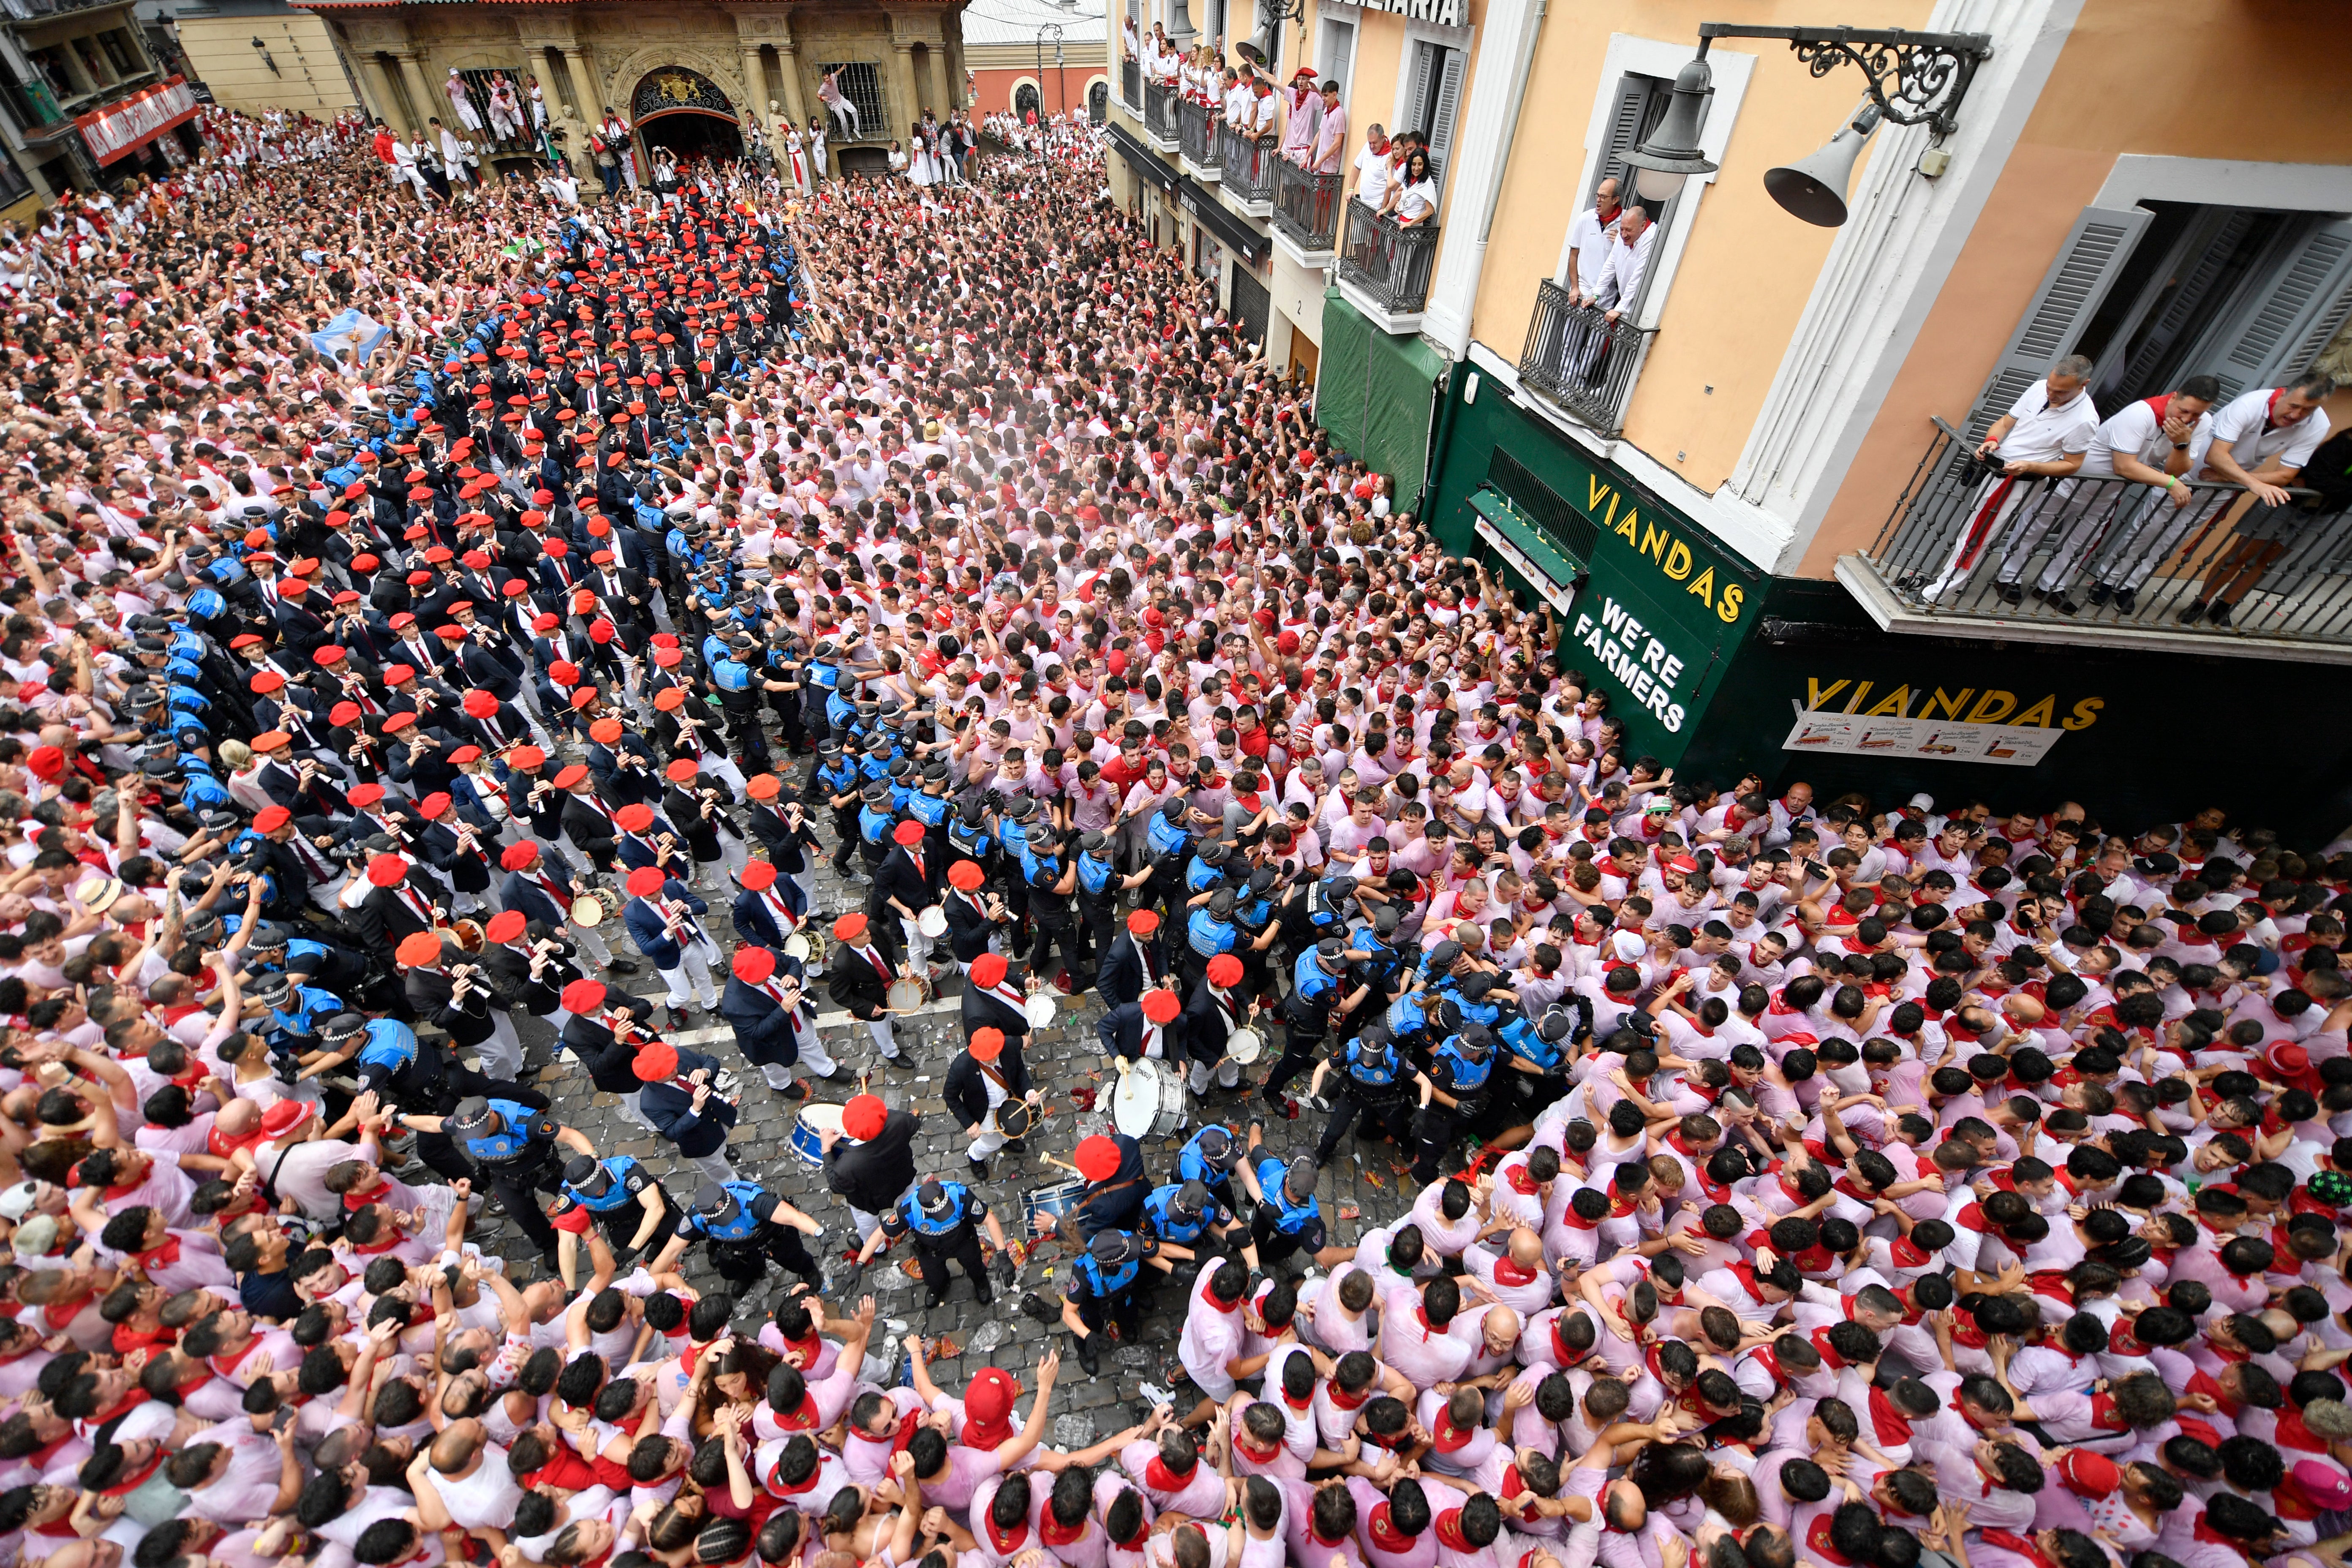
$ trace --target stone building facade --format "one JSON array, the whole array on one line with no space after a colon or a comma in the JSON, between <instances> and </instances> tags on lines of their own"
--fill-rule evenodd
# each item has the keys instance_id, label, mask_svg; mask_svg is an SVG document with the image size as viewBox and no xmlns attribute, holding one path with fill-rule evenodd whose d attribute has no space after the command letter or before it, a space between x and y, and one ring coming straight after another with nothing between
<instances>
[{"instance_id":1,"label":"stone building facade","mask_svg":"<svg viewBox=\"0 0 2352 1568\"><path fill-rule=\"evenodd\" d=\"M478 85L503 71L525 91L537 80L560 145L581 169L588 131L610 107L635 128L640 172L652 144L726 146L726 137L757 128L773 145L783 119L803 127L824 111L817 86L836 67L847 98L860 109L855 139L838 123L828 130L828 172L877 164L928 108L942 121L958 103L965 73L961 0L928 0L918 4L824 3L694 4L691 0L604 0L600 3L453 3L449 0L296 0L328 23L372 112L407 131L449 116L449 71Z\"/></svg>"}]
</instances>

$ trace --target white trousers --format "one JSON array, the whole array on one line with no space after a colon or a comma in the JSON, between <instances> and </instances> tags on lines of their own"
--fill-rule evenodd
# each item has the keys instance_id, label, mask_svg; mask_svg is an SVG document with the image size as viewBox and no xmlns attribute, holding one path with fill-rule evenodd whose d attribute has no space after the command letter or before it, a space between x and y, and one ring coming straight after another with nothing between
<instances>
[{"instance_id":1,"label":"white trousers","mask_svg":"<svg viewBox=\"0 0 2352 1568\"><path fill-rule=\"evenodd\" d=\"M847 127L847 134L845 140L856 141L860 134L859 110L855 103L845 96L833 101L828 107L833 119Z\"/></svg>"},{"instance_id":2,"label":"white trousers","mask_svg":"<svg viewBox=\"0 0 2352 1568\"><path fill-rule=\"evenodd\" d=\"M933 950L933 939L921 931L919 921L901 917L899 921L906 946L909 969L917 969L929 964Z\"/></svg>"},{"instance_id":3,"label":"white trousers","mask_svg":"<svg viewBox=\"0 0 2352 1568\"><path fill-rule=\"evenodd\" d=\"M869 1021L867 1026L875 1046L885 1059L904 1059L895 1039L894 1020L887 1016Z\"/></svg>"},{"instance_id":4,"label":"white trousers","mask_svg":"<svg viewBox=\"0 0 2352 1568\"><path fill-rule=\"evenodd\" d=\"M613 961L613 953L600 931L595 928L573 923L571 928L573 939L584 954L599 966L609 965Z\"/></svg>"},{"instance_id":5,"label":"white trousers","mask_svg":"<svg viewBox=\"0 0 2352 1568\"><path fill-rule=\"evenodd\" d=\"M667 987L666 1002L673 1010L694 1005L697 997L700 998L698 1005L707 1010L717 1006L718 997L710 968L719 956L717 947L707 940L680 944L681 961L676 967L657 969Z\"/></svg>"},{"instance_id":6,"label":"white trousers","mask_svg":"<svg viewBox=\"0 0 2352 1568\"><path fill-rule=\"evenodd\" d=\"M679 1156L683 1163L689 1165L701 1173L706 1180L715 1184L722 1185L728 1182L739 1179L738 1173L720 1152L702 1156Z\"/></svg>"},{"instance_id":7,"label":"white trousers","mask_svg":"<svg viewBox=\"0 0 2352 1568\"><path fill-rule=\"evenodd\" d=\"M861 1242L870 1237L880 1224L881 1215L860 1209L851 1205L850 1211ZM893 1207L916 1189L916 1184L911 1183L893 1202Z\"/></svg>"},{"instance_id":8,"label":"white trousers","mask_svg":"<svg viewBox=\"0 0 2352 1568\"><path fill-rule=\"evenodd\" d=\"M1213 1073L1214 1082L1218 1087L1229 1089L1237 1087L1240 1076L1240 1065L1228 1057L1214 1063ZM1191 1061L1188 1077L1191 1091L1196 1095L1203 1094L1211 1088L1212 1066L1196 1060Z\"/></svg>"},{"instance_id":9,"label":"white trousers","mask_svg":"<svg viewBox=\"0 0 2352 1568\"><path fill-rule=\"evenodd\" d=\"M504 1008L494 1006L490 1009L491 1033L477 1047L484 1075L494 1079L514 1081L522 1070L523 1052L511 1019Z\"/></svg>"}]
</instances>

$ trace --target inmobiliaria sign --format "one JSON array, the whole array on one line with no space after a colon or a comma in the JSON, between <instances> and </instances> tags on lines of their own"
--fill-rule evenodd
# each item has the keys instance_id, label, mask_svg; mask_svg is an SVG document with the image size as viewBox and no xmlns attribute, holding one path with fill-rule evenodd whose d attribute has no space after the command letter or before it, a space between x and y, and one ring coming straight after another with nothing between
<instances>
[{"instance_id":1,"label":"inmobiliaria sign","mask_svg":"<svg viewBox=\"0 0 2352 1568\"><path fill-rule=\"evenodd\" d=\"M76 117L76 124L98 163L111 163L194 116L200 106L184 78L177 77L100 110Z\"/></svg>"}]
</instances>

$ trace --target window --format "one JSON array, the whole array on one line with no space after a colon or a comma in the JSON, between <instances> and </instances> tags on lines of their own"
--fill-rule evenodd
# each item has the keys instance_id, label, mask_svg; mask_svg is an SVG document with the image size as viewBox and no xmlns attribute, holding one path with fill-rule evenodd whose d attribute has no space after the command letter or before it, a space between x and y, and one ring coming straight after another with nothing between
<instances>
[{"instance_id":1,"label":"window","mask_svg":"<svg viewBox=\"0 0 2352 1568\"><path fill-rule=\"evenodd\" d=\"M118 28L99 36L100 45L118 75L125 78L141 74L147 68L128 29Z\"/></svg>"},{"instance_id":2,"label":"window","mask_svg":"<svg viewBox=\"0 0 2352 1568\"><path fill-rule=\"evenodd\" d=\"M861 136L868 139L884 134L888 121L884 115L882 89L877 67L868 62L829 62L817 65L818 77L838 70L838 90L856 108Z\"/></svg>"},{"instance_id":3,"label":"window","mask_svg":"<svg viewBox=\"0 0 2352 1568\"><path fill-rule=\"evenodd\" d=\"M1087 90L1088 117L1097 126L1105 123L1108 116L1108 89L1106 83L1098 81L1090 85Z\"/></svg>"},{"instance_id":4,"label":"window","mask_svg":"<svg viewBox=\"0 0 2352 1568\"><path fill-rule=\"evenodd\" d=\"M1427 143L1431 173L1442 186L1444 171L1450 162L1466 62L1464 50L1418 39L1412 44L1412 58L1407 90L1392 130L1419 131Z\"/></svg>"},{"instance_id":5,"label":"window","mask_svg":"<svg viewBox=\"0 0 2352 1568\"><path fill-rule=\"evenodd\" d=\"M1215 289L1222 286L1224 252L1220 243L1202 227L1196 226L1194 231L1196 242L1195 272Z\"/></svg>"},{"instance_id":6,"label":"window","mask_svg":"<svg viewBox=\"0 0 2352 1568\"><path fill-rule=\"evenodd\" d=\"M1321 22L1317 58L1317 68L1320 78L1339 81L1344 102L1351 84L1350 74L1356 38L1356 27L1351 22L1333 17L1324 17Z\"/></svg>"},{"instance_id":7,"label":"window","mask_svg":"<svg viewBox=\"0 0 2352 1568\"><path fill-rule=\"evenodd\" d=\"M2172 389L2191 374L2215 374L2224 401L2253 387L2280 384L2308 369L2343 329L2352 308L2352 216L2150 201L2124 209L2085 208L1997 363L1969 419L1971 436L1981 433L2061 355L2079 353L2093 360L2093 395L2102 416Z\"/></svg>"},{"instance_id":8,"label":"window","mask_svg":"<svg viewBox=\"0 0 2352 1568\"><path fill-rule=\"evenodd\" d=\"M1040 99L1037 88L1032 83L1024 82L1015 89L1013 99L1013 108L1016 115L1025 121L1029 116L1037 112L1040 107Z\"/></svg>"},{"instance_id":9,"label":"window","mask_svg":"<svg viewBox=\"0 0 2352 1568\"><path fill-rule=\"evenodd\" d=\"M1603 178L1616 178L1620 183L1621 199L1632 199L1632 193L1626 188L1632 171L1624 160L1662 120L1671 100L1671 83L1654 77L1627 73L1619 78L1606 129L1606 142L1583 196L1589 205ZM1654 219L1661 219L1664 215L1653 214Z\"/></svg>"}]
</instances>

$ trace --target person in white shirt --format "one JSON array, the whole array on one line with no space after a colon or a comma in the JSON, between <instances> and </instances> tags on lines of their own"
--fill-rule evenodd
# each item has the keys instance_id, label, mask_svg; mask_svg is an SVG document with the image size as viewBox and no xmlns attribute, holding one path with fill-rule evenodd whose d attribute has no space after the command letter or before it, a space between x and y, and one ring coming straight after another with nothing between
<instances>
[{"instance_id":1,"label":"person in white shirt","mask_svg":"<svg viewBox=\"0 0 2352 1568\"><path fill-rule=\"evenodd\" d=\"M2065 478L2078 472L2100 423L2095 407L2086 392L2093 362L2082 355L2071 355L2057 361L2047 376L2021 393L2006 415L1995 422L1977 448L1979 461L2000 463L2000 473L1988 477L1940 574L1918 596L1928 605L1958 593L1980 559L2029 497L2039 495L2037 488L2018 481L2035 477ZM2013 603L2021 601L2022 594L2012 584L2002 595Z\"/></svg>"},{"instance_id":2,"label":"person in white shirt","mask_svg":"<svg viewBox=\"0 0 2352 1568\"><path fill-rule=\"evenodd\" d=\"M2288 489L2331 428L2328 416L2319 406L2336 388L2333 377L2315 371L2286 386L2246 392L2212 416L2212 437L2200 477L2239 485L2252 492L2259 502L2238 518L2233 543L2208 573L2202 594L2179 615L2183 626L2208 617L2215 626L2228 626L2232 610L2297 538L2304 516L2293 509Z\"/></svg>"},{"instance_id":3,"label":"person in white shirt","mask_svg":"<svg viewBox=\"0 0 2352 1568\"><path fill-rule=\"evenodd\" d=\"M1384 205L1391 178L1390 144L1387 133L1381 124L1374 122L1368 127L1365 143L1354 162L1357 181L1356 198L1376 212Z\"/></svg>"},{"instance_id":4,"label":"person in white shirt","mask_svg":"<svg viewBox=\"0 0 2352 1568\"><path fill-rule=\"evenodd\" d=\"M2196 375L2170 394L2131 403L2101 425L2084 456L2070 505L2048 509L2051 532L2064 529L2035 585L2035 597L2047 599L2064 615L2077 614L2081 606L2063 590L2089 558L2106 543L2087 596L2091 605L2104 604L2113 594L2119 610L2129 615L2136 607L2135 594L2154 566L2181 542L2195 521L2187 474L2200 466L2211 437L2209 411L2219 395L2219 382L2212 375ZM2007 554L2000 575L2004 584L2020 581L2034 542L2022 538ZM2079 481L2116 478L2150 488L2143 491Z\"/></svg>"},{"instance_id":5,"label":"person in white shirt","mask_svg":"<svg viewBox=\"0 0 2352 1568\"><path fill-rule=\"evenodd\" d=\"M1608 262L1622 212L1619 180L1604 177L1596 189L1593 205L1578 213L1571 222L1569 233L1570 254L1568 286L1571 306L1592 305L1608 268Z\"/></svg>"}]
</instances>

